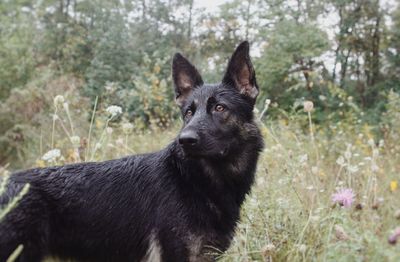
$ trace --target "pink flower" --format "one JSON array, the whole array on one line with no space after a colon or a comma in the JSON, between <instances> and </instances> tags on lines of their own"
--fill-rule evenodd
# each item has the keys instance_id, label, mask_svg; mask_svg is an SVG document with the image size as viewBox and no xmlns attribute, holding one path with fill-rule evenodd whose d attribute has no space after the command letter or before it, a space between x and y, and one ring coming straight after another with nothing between
<instances>
[{"instance_id":1,"label":"pink flower","mask_svg":"<svg viewBox=\"0 0 400 262\"><path fill-rule=\"evenodd\" d=\"M355 194L354 194L352 189L348 188L349 189L341 189L332 195L332 201L335 203L337 203L342 206L348 208L351 206L354 201Z\"/></svg>"},{"instance_id":2,"label":"pink flower","mask_svg":"<svg viewBox=\"0 0 400 262\"><path fill-rule=\"evenodd\" d=\"M400 227L399 227L397 228L396 228L393 234L389 237L388 241L389 243L394 245L400 237Z\"/></svg>"}]
</instances>

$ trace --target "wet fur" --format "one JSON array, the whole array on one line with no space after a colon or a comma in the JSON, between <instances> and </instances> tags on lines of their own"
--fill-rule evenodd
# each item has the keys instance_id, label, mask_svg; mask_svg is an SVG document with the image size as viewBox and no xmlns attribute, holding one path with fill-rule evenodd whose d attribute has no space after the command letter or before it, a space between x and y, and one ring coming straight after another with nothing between
<instances>
[{"instance_id":1,"label":"wet fur","mask_svg":"<svg viewBox=\"0 0 400 262\"><path fill-rule=\"evenodd\" d=\"M0 223L0 261L4 261L20 243L24 248L18 261L40 262L44 257L53 256L80 261L147 261L160 259L160 261L214 261L218 253L226 250L229 246L239 219L240 207L253 184L258 156L263 144L259 130L254 122L252 113L254 102L226 82L218 85L203 85L199 88L195 88L180 101L183 116L187 106L197 105L197 110L192 119L185 119L184 128L195 128L202 138L194 157L184 150L178 141L179 136L163 150L149 154L131 156L103 162L83 163L54 167L34 169L13 173L5 195L0 196L0 205L4 205L21 190L24 184L30 183L30 191ZM206 109L211 97L217 102L223 101L229 108L229 115L221 116L217 122Z\"/></svg>"}]
</instances>

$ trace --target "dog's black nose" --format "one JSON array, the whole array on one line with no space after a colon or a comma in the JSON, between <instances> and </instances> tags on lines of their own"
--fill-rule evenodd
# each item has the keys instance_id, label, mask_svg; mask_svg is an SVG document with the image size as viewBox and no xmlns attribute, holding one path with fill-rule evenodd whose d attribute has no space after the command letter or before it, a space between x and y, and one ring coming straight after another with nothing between
<instances>
[{"instance_id":1,"label":"dog's black nose","mask_svg":"<svg viewBox=\"0 0 400 262\"><path fill-rule=\"evenodd\" d=\"M193 146L197 144L199 139L199 137L197 133L193 130L189 130L191 129L187 130L183 130L180 135L179 138L179 142L181 145L188 146Z\"/></svg>"}]
</instances>

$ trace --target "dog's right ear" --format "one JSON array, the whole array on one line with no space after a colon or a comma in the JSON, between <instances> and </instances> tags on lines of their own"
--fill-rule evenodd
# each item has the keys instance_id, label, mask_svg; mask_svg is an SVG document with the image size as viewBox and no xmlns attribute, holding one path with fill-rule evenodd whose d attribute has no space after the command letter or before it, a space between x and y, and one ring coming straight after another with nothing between
<instances>
[{"instance_id":1,"label":"dog's right ear","mask_svg":"<svg viewBox=\"0 0 400 262\"><path fill-rule=\"evenodd\" d=\"M180 53L176 53L174 56L172 66L172 73L175 89L175 93L176 103L180 106L182 106L184 102L191 93L193 89L199 86L202 86L204 82L203 81L199 73L195 67L184 57Z\"/></svg>"}]
</instances>

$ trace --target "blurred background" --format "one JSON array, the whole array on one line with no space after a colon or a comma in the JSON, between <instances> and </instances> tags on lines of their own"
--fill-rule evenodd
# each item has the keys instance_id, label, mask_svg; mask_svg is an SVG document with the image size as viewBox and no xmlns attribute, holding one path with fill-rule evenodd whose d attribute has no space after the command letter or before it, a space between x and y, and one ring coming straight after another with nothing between
<instances>
[{"instance_id":1,"label":"blurred background","mask_svg":"<svg viewBox=\"0 0 400 262\"><path fill-rule=\"evenodd\" d=\"M96 112L115 104L123 109L123 116L114 117L110 123L125 121L133 123L135 130L146 130L151 125L166 129L178 116L173 100L170 65L173 52L181 52L197 66L208 83L220 81L229 57L237 44L246 39L252 43L252 54L261 91L257 109L263 110L266 98L272 100L265 118L289 120L290 115L300 110L304 99L313 101L317 109L313 117L314 123L328 123L350 118L349 113L357 113L357 120L370 125L376 135L384 136L389 95L400 92L400 10L397 1L381 0L356 1L344 0L278 0L218 1L130 0L43 0L37 1L15 0L1 0L0 8L0 165L10 164L15 167L26 167L35 163L26 160L30 151L43 152L52 147L47 144L54 111L53 99L58 95L66 96L71 111L66 119L77 121L76 133L89 125L97 97ZM73 136L74 130L69 130L69 136Z\"/></svg>"}]
</instances>

